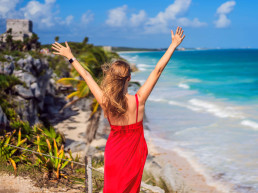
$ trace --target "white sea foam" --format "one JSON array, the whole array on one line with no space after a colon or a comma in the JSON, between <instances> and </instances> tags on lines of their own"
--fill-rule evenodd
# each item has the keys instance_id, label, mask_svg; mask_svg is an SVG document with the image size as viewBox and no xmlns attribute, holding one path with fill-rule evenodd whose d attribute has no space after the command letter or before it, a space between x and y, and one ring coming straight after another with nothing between
<instances>
[{"instance_id":1,"label":"white sea foam","mask_svg":"<svg viewBox=\"0 0 258 193\"><path fill-rule=\"evenodd\" d=\"M185 83L188 82L201 82L201 80L197 79L187 79L182 81L178 84L178 88L179 87L186 89L189 89L191 87L187 84Z\"/></svg>"},{"instance_id":2,"label":"white sea foam","mask_svg":"<svg viewBox=\"0 0 258 193\"><path fill-rule=\"evenodd\" d=\"M127 57L130 58L128 60L132 61L130 62L135 62L138 58L137 54L136 56L131 57Z\"/></svg>"},{"instance_id":3,"label":"white sea foam","mask_svg":"<svg viewBox=\"0 0 258 193\"><path fill-rule=\"evenodd\" d=\"M137 64L138 67L154 67L152 65L144 64Z\"/></svg>"},{"instance_id":4,"label":"white sea foam","mask_svg":"<svg viewBox=\"0 0 258 193\"><path fill-rule=\"evenodd\" d=\"M175 148L178 143L179 142L175 142L170 140L165 139L155 135L155 137L150 131L151 139L153 143L154 144L165 149L171 150L171 149Z\"/></svg>"},{"instance_id":5,"label":"white sea foam","mask_svg":"<svg viewBox=\"0 0 258 193\"><path fill-rule=\"evenodd\" d=\"M146 71L147 69L146 68L138 67L139 71Z\"/></svg>"},{"instance_id":6,"label":"white sea foam","mask_svg":"<svg viewBox=\"0 0 258 193\"><path fill-rule=\"evenodd\" d=\"M190 104L185 103L177 101L171 100L168 101L168 100L160 98L150 98L149 100L158 102L159 101L166 102L167 100L169 104L172 105L184 107L194 111L203 112L207 112L212 114L218 117L223 118L235 118L244 119L245 117L242 112L239 111L237 107L214 104L211 102L209 102L198 99L193 98L188 101ZM244 121L241 123L256 129L258 129L258 123L251 121L250 121L246 120L248 121Z\"/></svg>"},{"instance_id":7,"label":"white sea foam","mask_svg":"<svg viewBox=\"0 0 258 193\"><path fill-rule=\"evenodd\" d=\"M190 86L184 83L179 83L178 86L179 87L186 89L189 89L190 87Z\"/></svg>"},{"instance_id":8,"label":"white sea foam","mask_svg":"<svg viewBox=\"0 0 258 193\"><path fill-rule=\"evenodd\" d=\"M242 121L241 122L242 125L250 127L254 130L258 130L258 123L250 120L248 120L247 119Z\"/></svg>"},{"instance_id":9,"label":"white sea foam","mask_svg":"<svg viewBox=\"0 0 258 193\"><path fill-rule=\"evenodd\" d=\"M143 64L136 64L137 68L141 71L143 71L150 70L150 69L152 66L151 65Z\"/></svg>"},{"instance_id":10,"label":"white sea foam","mask_svg":"<svg viewBox=\"0 0 258 193\"><path fill-rule=\"evenodd\" d=\"M186 82L200 82L202 81L196 78L192 78L194 79L187 79Z\"/></svg>"},{"instance_id":11,"label":"white sea foam","mask_svg":"<svg viewBox=\"0 0 258 193\"><path fill-rule=\"evenodd\" d=\"M230 106L221 106L214 104L210 102L204 101L197 99L194 98L187 101L191 104L199 108L203 111L205 111L215 115L216 116L223 118L229 118L227 117L236 118L245 118L245 117L241 112L237 111L237 108Z\"/></svg>"},{"instance_id":12,"label":"white sea foam","mask_svg":"<svg viewBox=\"0 0 258 193\"><path fill-rule=\"evenodd\" d=\"M137 81L141 83L141 84L145 84L143 83L147 80L140 79L136 80L138 79L134 80Z\"/></svg>"},{"instance_id":13,"label":"white sea foam","mask_svg":"<svg viewBox=\"0 0 258 193\"><path fill-rule=\"evenodd\" d=\"M168 100L161 98L157 98L149 97L148 101L149 99L149 101L162 102L166 102Z\"/></svg>"},{"instance_id":14,"label":"white sea foam","mask_svg":"<svg viewBox=\"0 0 258 193\"><path fill-rule=\"evenodd\" d=\"M179 102L171 100L168 102L170 105L174 105L184 107L194 111L201 111L201 108L196 107L194 106L188 105L184 103Z\"/></svg>"},{"instance_id":15,"label":"white sea foam","mask_svg":"<svg viewBox=\"0 0 258 193\"><path fill-rule=\"evenodd\" d=\"M187 129L180 130L174 133L174 135L178 135L183 134L187 132L189 132L199 129L198 127L188 127L190 128L185 128Z\"/></svg>"}]
</instances>

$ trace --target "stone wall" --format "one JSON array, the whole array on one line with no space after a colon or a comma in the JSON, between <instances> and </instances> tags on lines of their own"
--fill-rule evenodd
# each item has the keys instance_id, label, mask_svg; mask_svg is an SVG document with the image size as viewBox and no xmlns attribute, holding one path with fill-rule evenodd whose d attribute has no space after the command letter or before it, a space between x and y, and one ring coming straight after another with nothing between
<instances>
[{"instance_id":1,"label":"stone wall","mask_svg":"<svg viewBox=\"0 0 258 193\"><path fill-rule=\"evenodd\" d=\"M32 28L33 26L32 21L25 19L7 19L6 24L6 31L10 29L11 27L12 31L13 40L19 40L23 41L25 37L31 37L32 35ZM2 33L3 41L5 41L6 37L6 33L4 33L3 35Z\"/></svg>"},{"instance_id":2,"label":"stone wall","mask_svg":"<svg viewBox=\"0 0 258 193\"><path fill-rule=\"evenodd\" d=\"M112 51L112 46L103 46L102 48L105 50L110 51Z\"/></svg>"}]
</instances>

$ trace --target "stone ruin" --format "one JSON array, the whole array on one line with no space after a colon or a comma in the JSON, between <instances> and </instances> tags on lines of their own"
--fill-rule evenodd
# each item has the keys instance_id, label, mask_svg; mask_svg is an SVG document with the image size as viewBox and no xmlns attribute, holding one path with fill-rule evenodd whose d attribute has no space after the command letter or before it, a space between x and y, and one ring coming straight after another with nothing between
<instances>
[{"instance_id":1,"label":"stone ruin","mask_svg":"<svg viewBox=\"0 0 258 193\"><path fill-rule=\"evenodd\" d=\"M0 36L0 40L4 42L6 41L7 33L5 33L10 29L12 29L12 33L11 33L13 41L14 40L18 40L25 41L23 40L27 37L31 37L33 34L32 30L33 24L32 26L32 21L25 19L7 19L6 22L6 32L2 34Z\"/></svg>"}]
</instances>

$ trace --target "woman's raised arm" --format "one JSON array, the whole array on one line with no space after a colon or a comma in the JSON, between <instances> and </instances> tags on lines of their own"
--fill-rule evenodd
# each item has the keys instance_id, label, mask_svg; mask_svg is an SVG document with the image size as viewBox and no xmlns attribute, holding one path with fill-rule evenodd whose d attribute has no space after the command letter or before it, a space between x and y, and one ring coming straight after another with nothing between
<instances>
[{"instance_id":1,"label":"woman's raised arm","mask_svg":"<svg viewBox=\"0 0 258 193\"><path fill-rule=\"evenodd\" d=\"M89 72L83 68L77 60L75 60L71 63L81 76L86 82L90 89L97 101L101 106L103 109L102 102L102 98L103 94L102 91L99 86L95 81ZM68 59L70 59L74 57L69 46L67 42L65 42L66 46L67 47L62 46L60 43L56 42L53 44L52 45L52 49L56 50L58 52L52 52L55 54L63 56L67 58Z\"/></svg>"},{"instance_id":2,"label":"woman's raised arm","mask_svg":"<svg viewBox=\"0 0 258 193\"><path fill-rule=\"evenodd\" d=\"M183 31L181 27L177 27L176 33L175 36L172 29L171 32L172 42L169 47L165 53L159 61L155 67L155 68L151 73L148 78L145 82L140 88L137 92L138 98L139 96L139 101L141 104L145 104L145 101L146 103L148 97L156 84L161 74L171 57L177 46L181 43L185 36L184 34L183 36Z\"/></svg>"}]
</instances>

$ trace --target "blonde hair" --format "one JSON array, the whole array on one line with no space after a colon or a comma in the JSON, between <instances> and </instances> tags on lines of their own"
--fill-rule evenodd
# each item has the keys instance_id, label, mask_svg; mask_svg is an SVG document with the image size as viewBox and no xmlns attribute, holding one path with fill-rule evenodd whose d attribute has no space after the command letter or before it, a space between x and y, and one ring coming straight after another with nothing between
<instances>
[{"instance_id":1,"label":"blonde hair","mask_svg":"<svg viewBox=\"0 0 258 193\"><path fill-rule=\"evenodd\" d=\"M125 88L126 80L130 77L131 73L131 69L129 64L128 63L124 61L119 59L114 61L110 63L105 63L101 66L102 68L104 77L101 82L100 86L103 92L103 97L102 101L104 108L104 112L108 117L110 114L114 117L119 117L117 118L123 117L124 119L124 116L128 108L127 99L123 93Z\"/></svg>"}]
</instances>

